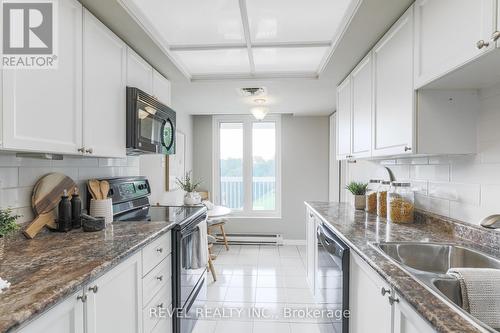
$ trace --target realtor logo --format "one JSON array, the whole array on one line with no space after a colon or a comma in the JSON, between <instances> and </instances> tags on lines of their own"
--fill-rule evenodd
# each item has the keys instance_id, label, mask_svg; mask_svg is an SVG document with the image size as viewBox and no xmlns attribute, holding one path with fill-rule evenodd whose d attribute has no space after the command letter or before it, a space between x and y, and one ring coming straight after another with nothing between
<instances>
[{"instance_id":1,"label":"realtor logo","mask_svg":"<svg viewBox=\"0 0 500 333\"><path fill-rule=\"evenodd\" d=\"M56 68L57 64L57 57L55 54L55 46L56 42L55 33L55 23L57 2L51 1L32 1L4 0L2 4L3 16L3 45L2 64L3 68L8 68L25 69Z\"/></svg>"}]
</instances>

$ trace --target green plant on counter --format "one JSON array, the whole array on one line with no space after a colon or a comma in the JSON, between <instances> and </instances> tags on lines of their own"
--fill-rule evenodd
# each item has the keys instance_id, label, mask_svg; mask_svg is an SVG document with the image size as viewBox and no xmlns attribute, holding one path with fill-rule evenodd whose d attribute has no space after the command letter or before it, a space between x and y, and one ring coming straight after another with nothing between
<instances>
[{"instance_id":1,"label":"green plant on counter","mask_svg":"<svg viewBox=\"0 0 500 333\"><path fill-rule=\"evenodd\" d=\"M176 178L176 182L180 187L183 190L187 192L195 192L196 190L202 182L203 181L196 181L192 179L191 171L188 171L182 179Z\"/></svg>"},{"instance_id":2,"label":"green plant on counter","mask_svg":"<svg viewBox=\"0 0 500 333\"><path fill-rule=\"evenodd\" d=\"M21 217L21 215L13 215L12 213L12 209L8 208L6 209L0 209L0 237L4 237L9 235L13 233L19 229L19 225L16 222L17 219Z\"/></svg>"},{"instance_id":3,"label":"green plant on counter","mask_svg":"<svg viewBox=\"0 0 500 333\"><path fill-rule=\"evenodd\" d=\"M345 188L350 191L353 195L365 195L367 190L368 185L367 183L355 182L350 182Z\"/></svg>"}]
</instances>

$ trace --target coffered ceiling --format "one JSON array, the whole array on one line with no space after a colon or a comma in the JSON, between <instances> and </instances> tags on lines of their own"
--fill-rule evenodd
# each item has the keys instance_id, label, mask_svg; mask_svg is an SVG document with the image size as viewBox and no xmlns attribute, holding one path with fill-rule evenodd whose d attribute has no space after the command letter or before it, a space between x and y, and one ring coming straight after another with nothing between
<instances>
[{"instance_id":1,"label":"coffered ceiling","mask_svg":"<svg viewBox=\"0 0 500 333\"><path fill-rule=\"evenodd\" d=\"M121 0L122 4L135 19L165 51L185 76L192 80L216 79L294 77L316 78L323 71L337 40L352 14L358 1L352 0L214 0L207 1L192 0Z\"/></svg>"}]
</instances>

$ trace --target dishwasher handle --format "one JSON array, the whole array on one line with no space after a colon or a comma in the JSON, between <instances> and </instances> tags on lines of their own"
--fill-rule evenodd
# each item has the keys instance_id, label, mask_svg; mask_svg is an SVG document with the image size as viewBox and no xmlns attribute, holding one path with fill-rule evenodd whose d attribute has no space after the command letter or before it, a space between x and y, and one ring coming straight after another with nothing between
<instances>
[{"instance_id":1,"label":"dishwasher handle","mask_svg":"<svg viewBox=\"0 0 500 333\"><path fill-rule=\"evenodd\" d=\"M338 238L335 234L322 225L319 225L317 231L318 240L325 249L331 256L336 257L342 260L344 256L344 253L349 250Z\"/></svg>"}]
</instances>

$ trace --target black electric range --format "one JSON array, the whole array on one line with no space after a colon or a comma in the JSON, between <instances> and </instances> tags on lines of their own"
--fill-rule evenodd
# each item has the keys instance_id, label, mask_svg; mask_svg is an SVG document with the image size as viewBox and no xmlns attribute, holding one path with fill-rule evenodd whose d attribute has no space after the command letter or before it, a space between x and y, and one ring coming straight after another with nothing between
<instances>
[{"instance_id":1,"label":"black electric range","mask_svg":"<svg viewBox=\"0 0 500 333\"><path fill-rule=\"evenodd\" d=\"M207 215L207 210L205 206L151 206L149 202L151 191L149 181L144 177L126 177L122 178L116 178L98 179L109 181L110 189L108 197L112 198L114 223L139 222L163 222L174 224L172 232L172 306L174 310L173 325L173 333L189 333L193 330L197 320L196 309L203 308L206 302L207 288L207 274L206 265L193 265L192 256L203 246L208 246L199 242L200 223L206 223ZM87 195L87 203L90 204L90 197Z\"/></svg>"}]
</instances>

